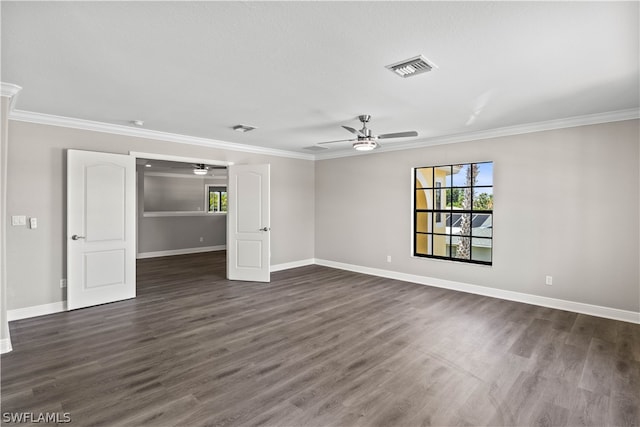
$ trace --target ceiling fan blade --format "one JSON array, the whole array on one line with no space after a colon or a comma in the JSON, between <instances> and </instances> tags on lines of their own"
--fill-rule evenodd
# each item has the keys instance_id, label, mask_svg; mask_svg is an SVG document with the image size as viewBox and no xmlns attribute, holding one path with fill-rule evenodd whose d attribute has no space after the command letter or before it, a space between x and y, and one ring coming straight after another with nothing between
<instances>
[{"instance_id":1,"label":"ceiling fan blade","mask_svg":"<svg viewBox=\"0 0 640 427\"><path fill-rule=\"evenodd\" d=\"M337 140L324 142L316 143L316 145L328 144L340 142L352 141L356 141L353 139L345 139L341 140Z\"/></svg>"},{"instance_id":2,"label":"ceiling fan blade","mask_svg":"<svg viewBox=\"0 0 640 427\"><path fill-rule=\"evenodd\" d=\"M356 135L361 137L365 137L365 135L361 132L360 131L350 127L344 126L342 126L343 128L352 133Z\"/></svg>"},{"instance_id":3,"label":"ceiling fan blade","mask_svg":"<svg viewBox=\"0 0 640 427\"><path fill-rule=\"evenodd\" d=\"M415 131L405 131L407 132L390 133L386 134L378 135L378 139L401 138L404 137L415 137L419 134Z\"/></svg>"}]
</instances>

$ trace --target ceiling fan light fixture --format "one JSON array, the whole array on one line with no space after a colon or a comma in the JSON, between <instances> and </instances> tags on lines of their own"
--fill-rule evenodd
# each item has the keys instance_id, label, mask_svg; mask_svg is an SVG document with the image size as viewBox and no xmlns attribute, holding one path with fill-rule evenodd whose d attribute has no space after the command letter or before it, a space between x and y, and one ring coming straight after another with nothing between
<instances>
[{"instance_id":1,"label":"ceiling fan light fixture","mask_svg":"<svg viewBox=\"0 0 640 427\"><path fill-rule=\"evenodd\" d=\"M369 151L374 149L378 147L378 145L376 141L372 139L362 139L364 140L359 140L353 143L353 148L358 151Z\"/></svg>"},{"instance_id":2,"label":"ceiling fan light fixture","mask_svg":"<svg viewBox=\"0 0 640 427\"><path fill-rule=\"evenodd\" d=\"M199 164L201 165L195 165L198 166L193 169L193 173L196 175L201 175L199 176L207 175L208 171L208 168L203 164Z\"/></svg>"}]
</instances>

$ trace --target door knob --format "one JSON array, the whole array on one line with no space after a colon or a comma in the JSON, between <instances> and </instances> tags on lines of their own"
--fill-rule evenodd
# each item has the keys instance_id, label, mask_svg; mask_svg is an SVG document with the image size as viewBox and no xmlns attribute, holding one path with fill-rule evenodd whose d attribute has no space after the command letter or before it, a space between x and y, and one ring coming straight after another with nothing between
<instances>
[{"instance_id":1,"label":"door knob","mask_svg":"<svg viewBox=\"0 0 640 427\"><path fill-rule=\"evenodd\" d=\"M259 230L261 231L269 231L270 229L270 227L264 227Z\"/></svg>"},{"instance_id":2,"label":"door knob","mask_svg":"<svg viewBox=\"0 0 640 427\"><path fill-rule=\"evenodd\" d=\"M74 234L71 238L73 240L85 239L85 237L83 236L79 236Z\"/></svg>"}]
</instances>

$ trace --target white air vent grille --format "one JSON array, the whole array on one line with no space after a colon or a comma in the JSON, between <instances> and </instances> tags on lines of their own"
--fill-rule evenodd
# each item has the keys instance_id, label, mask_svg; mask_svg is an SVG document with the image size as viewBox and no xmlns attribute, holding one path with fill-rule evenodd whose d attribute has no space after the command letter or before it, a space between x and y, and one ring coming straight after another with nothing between
<instances>
[{"instance_id":1,"label":"white air vent grille","mask_svg":"<svg viewBox=\"0 0 640 427\"><path fill-rule=\"evenodd\" d=\"M428 72L432 70L436 66L424 57L425 56L420 55L419 56L406 60L386 66L390 70L396 74L404 78Z\"/></svg>"}]
</instances>

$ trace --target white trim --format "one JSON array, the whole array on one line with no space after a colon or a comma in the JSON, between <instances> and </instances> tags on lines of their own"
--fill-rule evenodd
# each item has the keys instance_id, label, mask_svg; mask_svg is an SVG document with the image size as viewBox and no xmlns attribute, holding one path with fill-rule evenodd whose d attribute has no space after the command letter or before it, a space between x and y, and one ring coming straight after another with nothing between
<instances>
[{"instance_id":1,"label":"white trim","mask_svg":"<svg viewBox=\"0 0 640 427\"><path fill-rule=\"evenodd\" d=\"M137 159L140 158L150 160L155 160L170 161L184 163L204 163L208 165L217 166L229 166L234 164L234 162L223 161L219 160L207 159L192 157L188 157L155 153L142 152L130 151L128 155L133 156ZM206 179L206 175L201 177Z\"/></svg>"},{"instance_id":2,"label":"white trim","mask_svg":"<svg viewBox=\"0 0 640 427\"><path fill-rule=\"evenodd\" d=\"M225 212L217 212L195 211L152 211L148 212L144 212L142 217L166 217L189 216L218 216L220 215L225 216L228 214Z\"/></svg>"},{"instance_id":3,"label":"white trim","mask_svg":"<svg viewBox=\"0 0 640 427\"><path fill-rule=\"evenodd\" d=\"M7 315L8 321L14 321L34 317L57 313L67 311L67 302L65 301L58 302L34 306L11 310L7 310Z\"/></svg>"},{"instance_id":4,"label":"white trim","mask_svg":"<svg viewBox=\"0 0 640 427\"><path fill-rule=\"evenodd\" d=\"M480 295L506 300L524 303L579 313L633 323L640 324L640 312L630 311L546 297L458 282L368 267L361 266L314 258L272 265L269 271L274 272L311 265L317 265L413 283ZM12 321L66 311L66 301L53 303L7 311L8 321ZM7 346L11 352L11 342L3 339L0 343L2 350ZM159 251L139 255L160 254L168 253L173 251ZM220 248L212 250L222 250L225 246L216 246L208 248ZM144 256L148 258L153 256Z\"/></svg>"},{"instance_id":5,"label":"white trim","mask_svg":"<svg viewBox=\"0 0 640 427\"><path fill-rule=\"evenodd\" d=\"M159 257L188 254L208 252L226 250L226 245L219 245L217 246L209 246L205 247L189 248L170 250L159 251L138 253L136 259L142 259Z\"/></svg>"},{"instance_id":6,"label":"white trim","mask_svg":"<svg viewBox=\"0 0 640 427\"><path fill-rule=\"evenodd\" d=\"M272 265L270 267L270 272L275 272L295 268L311 265L315 264L315 260L316 259L312 258L307 259Z\"/></svg>"},{"instance_id":7,"label":"white trim","mask_svg":"<svg viewBox=\"0 0 640 427\"><path fill-rule=\"evenodd\" d=\"M21 110L14 110L8 115L11 120L85 130L121 135L202 146L227 150L260 154L307 160L315 160L313 155L277 149L249 145L205 138L177 134L127 126L81 119L58 116Z\"/></svg>"},{"instance_id":8,"label":"white trim","mask_svg":"<svg viewBox=\"0 0 640 427\"><path fill-rule=\"evenodd\" d=\"M138 128L127 126L18 110L10 109L9 119L19 121L72 128L130 136L230 150L306 160L321 160L353 156L364 154L350 148L334 151L326 151L320 154L309 154L217 140ZM640 108L629 109L564 118L471 132L440 136L404 142L387 143L382 147L366 154L372 154L477 140L589 125L636 119L640 118ZM173 156L153 155L147 156L136 156L150 159L167 160ZM131 155L140 154L131 152ZM218 162L209 164L222 164ZM11 102L15 101L14 95Z\"/></svg>"},{"instance_id":9,"label":"white trim","mask_svg":"<svg viewBox=\"0 0 640 427\"><path fill-rule=\"evenodd\" d=\"M387 143L380 148L365 154L371 154L427 147L431 146L464 142L545 131L559 129L590 125L637 119L640 118L640 109L630 109L550 120L479 131L440 136L404 142ZM350 149L324 153L315 155L315 160L320 160L362 155L363 153Z\"/></svg>"},{"instance_id":10,"label":"white trim","mask_svg":"<svg viewBox=\"0 0 640 427\"><path fill-rule=\"evenodd\" d=\"M319 265L392 279L464 292L535 305L617 320L633 323L640 324L640 312L631 311L564 300L505 290L470 284L392 271L349 264L315 258L315 263Z\"/></svg>"},{"instance_id":11,"label":"white trim","mask_svg":"<svg viewBox=\"0 0 640 427\"><path fill-rule=\"evenodd\" d=\"M7 97L12 97L18 94L22 89L22 87L18 85L12 84L10 83L0 82L0 96Z\"/></svg>"},{"instance_id":12,"label":"white trim","mask_svg":"<svg viewBox=\"0 0 640 427\"><path fill-rule=\"evenodd\" d=\"M227 178L226 174L223 176L216 175L212 176L210 175L202 176L196 175L192 173L188 174L184 173L176 173L154 172L150 172L144 171L144 176L157 177L177 178L188 179L199 179L203 181L210 180L226 180ZM213 183L209 185L224 185L221 183Z\"/></svg>"},{"instance_id":13,"label":"white trim","mask_svg":"<svg viewBox=\"0 0 640 427\"><path fill-rule=\"evenodd\" d=\"M9 106L9 115L14 110L15 102L16 102L18 93L22 90L22 87L11 83L0 82L0 96L5 97L10 97Z\"/></svg>"},{"instance_id":14,"label":"white trim","mask_svg":"<svg viewBox=\"0 0 640 427\"><path fill-rule=\"evenodd\" d=\"M11 340L9 339L1 339L0 342L0 354L11 352L12 350Z\"/></svg>"}]
</instances>

